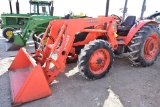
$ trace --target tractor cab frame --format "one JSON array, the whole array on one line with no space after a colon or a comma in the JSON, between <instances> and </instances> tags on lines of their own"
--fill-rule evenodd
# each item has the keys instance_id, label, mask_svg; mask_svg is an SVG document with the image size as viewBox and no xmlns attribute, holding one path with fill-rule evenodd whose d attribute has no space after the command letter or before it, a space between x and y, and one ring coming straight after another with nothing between
<instances>
[{"instance_id":1,"label":"tractor cab frame","mask_svg":"<svg viewBox=\"0 0 160 107\"><path fill-rule=\"evenodd\" d=\"M30 5L30 14L33 15L35 14L40 15L51 15L52 17L53 13L53 7L54 9L53 5L53 1L29 1Z\"/></svg>"}]
</instances>

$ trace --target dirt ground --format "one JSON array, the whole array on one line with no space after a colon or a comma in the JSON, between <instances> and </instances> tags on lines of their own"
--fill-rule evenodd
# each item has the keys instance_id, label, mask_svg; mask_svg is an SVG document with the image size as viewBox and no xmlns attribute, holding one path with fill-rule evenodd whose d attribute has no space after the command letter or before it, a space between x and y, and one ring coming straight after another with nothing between
<instances>
[{"instance_id":1,"label":"dirt ground","mask_svg":"<svg viewBox=\"0 0 160 107\"><path fill-rule=\"evenodd\" d=\"M80 75L79 75L76 63L72 64L67 64L65 72L60 74L57 78L57 83L50 86L53 94L51 96L24 104L18 107L159 107L160 105L160 56L157 60L152 66L144 68L142 67L132 67L128 59L124 57L123 59L115 58L113 65L113 67L107 75L103 78L98 80L90 81L85 79ZM5 52L5 39L0 35L0 107L11 107L11 98L9 80L9 76L7 70L11 63L14 57L8 57L12 56L13 52ZM13 53L16 54L16 52Z\"/></svg>"}]
</instances>

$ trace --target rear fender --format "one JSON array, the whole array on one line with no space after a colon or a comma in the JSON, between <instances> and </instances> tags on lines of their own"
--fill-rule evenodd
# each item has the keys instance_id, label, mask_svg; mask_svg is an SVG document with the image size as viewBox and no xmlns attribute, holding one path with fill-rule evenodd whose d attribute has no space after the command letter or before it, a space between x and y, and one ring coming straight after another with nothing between
<instances>
[{"instance_id":1,"label":"rear fender","mask_svg":"<svg viewBox=\"0 0 160 107\"><path fill-rule=\"evenodd\" d=\"M139 23L134 24L132 28L130 30L127 36L125 45L127 46L129 42L130 42L133 37L138 31L139 30L145 25L148 24L153 24L157 26L158 26L158 23L152 20L143 20L141 21L137 22Z\"/></svg>"}]
</instances>

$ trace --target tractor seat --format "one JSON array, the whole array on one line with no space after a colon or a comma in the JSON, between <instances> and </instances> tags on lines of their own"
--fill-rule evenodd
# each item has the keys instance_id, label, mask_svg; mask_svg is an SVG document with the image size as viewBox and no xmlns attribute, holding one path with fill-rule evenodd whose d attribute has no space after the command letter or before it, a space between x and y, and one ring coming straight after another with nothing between
<instances>
[{"instance_id":1,"label":"tractor seat","mask_svg":"<svg viewBox=\"0 0 160 107\"><path fill-rule=\"evenodd\" d=\"M136 16L128 16L124 22L123 22L121 26L118 26L117 33L118 35L122 36L126 36L130 30L133 25L134 25L136 20Z\"/></svg>"}]
</instances>

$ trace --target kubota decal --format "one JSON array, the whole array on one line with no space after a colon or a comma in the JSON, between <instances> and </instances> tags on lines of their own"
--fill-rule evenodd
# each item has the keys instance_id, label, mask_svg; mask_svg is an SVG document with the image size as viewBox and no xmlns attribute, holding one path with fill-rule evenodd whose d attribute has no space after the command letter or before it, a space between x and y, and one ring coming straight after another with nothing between
<instances>
[{"instance_id":1,"label":"kubota decal","mask_svg":"<svg viewBox=\"0 0 160 107\"><path fill-rule=\"evenodd\" d=\"M64 47L64 50L66 50L66 47L69 41L70 37L71 36L67 35Z\"/></svg>"},{"instance_id":2,"label":"kubota decal","mask_svg":"<svg viewBox=\"0 0 160 107\"><path fill-rule=\"evenodd\" d=\"M88 23L91 23L98 22L98 20L94 19L92 20L87 20Z\"/></svg>"}]
</instances>

